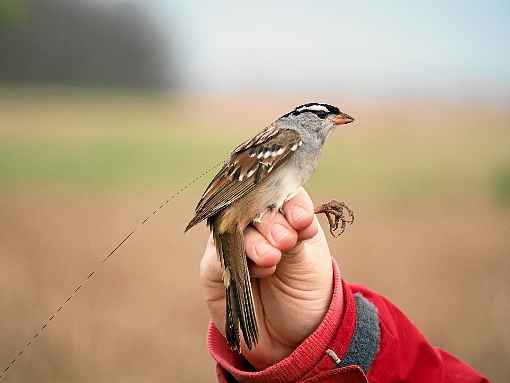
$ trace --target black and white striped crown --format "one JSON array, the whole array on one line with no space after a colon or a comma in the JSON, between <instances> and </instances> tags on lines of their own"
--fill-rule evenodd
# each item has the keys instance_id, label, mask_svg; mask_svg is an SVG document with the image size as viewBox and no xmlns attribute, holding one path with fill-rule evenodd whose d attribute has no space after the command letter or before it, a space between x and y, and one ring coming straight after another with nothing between
<instances>
[{"instance_id":1,"label":"black and white striped crown","mask_svg":"<svg viewBox=\"0 0 510 383\"><path fill-rule=\"evenodd\" d=\"M297 116L304 113L312 113L316 115L320 118L325 118L327 115L334 114L336 115L340 113L340 111L337 107L324 103L308 103L296 107L295 109L281 117L287 117L291 115L293 116Z\"/></svg>"}]
</instances>

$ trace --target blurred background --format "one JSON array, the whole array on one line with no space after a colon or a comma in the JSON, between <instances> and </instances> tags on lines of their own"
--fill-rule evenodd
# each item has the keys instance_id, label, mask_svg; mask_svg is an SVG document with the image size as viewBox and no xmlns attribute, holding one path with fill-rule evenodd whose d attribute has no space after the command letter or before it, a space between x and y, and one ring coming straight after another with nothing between
<instances>
[{"instance_id":1,"label":"blurred background","mask_svg":"<svg viewBox=\"0 0 510 383\"><path fill-rule=\"evenodd\" d=\"M92 270L99 270L94 280L58 316L6 377L9 382L111 382L214 381L214 366L206 347L207 314L198 282L198 265L207 235L205 225L184 236L183 230L210 176L201 179L139 231L134 239L103 267L98 262L137 221L192 178L223 158L230 149L297 105L312 101L327 101L355 117L356 123L335 133L326 146L320 167L307 187L317 203L330 197L345 201L355 210L357 221L341 239L329 242L347 280L366 285L385 295L401 308L434 344L460 356L495 382L506 382L510 376L510 142L510 3L503 1L368 2L324 1L319 2L261 1L251 5L224 0L214 2L184 1L0 0L0 358L2 370L42 324Z\"/></svg>"}]
</instances>

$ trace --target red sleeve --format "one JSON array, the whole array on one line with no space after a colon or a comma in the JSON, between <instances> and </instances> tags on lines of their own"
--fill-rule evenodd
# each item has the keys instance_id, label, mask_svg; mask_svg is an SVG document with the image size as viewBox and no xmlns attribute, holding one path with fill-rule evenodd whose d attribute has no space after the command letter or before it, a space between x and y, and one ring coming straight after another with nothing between
<instances>
[{"instance_id":1,"label":"red sleeve","mask_svg":"<svg viewBox=\"0 0 510 383\"><path fill-rule=\"evenodd\" d=\"M288 357L261 371L254 371L248 363L239 355L230 350L224 338L211 322L208 337L209 351L217 363L217 376L219 382L297 382L333 382L338 381L350 383L364 382L368 381L378 383L406 381L415 383L428 382L448 382L471 383L488 381L470 367L442 350L433 348L402 312L383 297L363 287L342 282L336 263L333 260L334 276L334 287L330 306L322 322L317 329L294 350Z\"/></svg>"},{"instance_id":2,"label":"red sleeve","mask_svg":"<svg viewBox=\"0 0 510 383\"><path fill-rule=\"evenodd\" d=\"M361 294L377 308L381 336L379 350L368 373L369 381L378 382L387 382L406 381L419 383L424 382L449 382L464 383L489 382L483 376L466 364L442 350L433 347L419 331L401 311L384 297L361 286L351 285L351 290Z\"/></svg>"}]
</instances>

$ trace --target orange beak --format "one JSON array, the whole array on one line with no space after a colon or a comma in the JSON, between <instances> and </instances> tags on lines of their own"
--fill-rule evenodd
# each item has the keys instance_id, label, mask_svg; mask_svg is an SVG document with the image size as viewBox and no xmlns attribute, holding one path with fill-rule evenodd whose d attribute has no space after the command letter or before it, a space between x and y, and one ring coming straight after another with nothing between
<instances>
[{"instance_id":1,"label":"orange beak","mask_svg":"<svg viewBox=\"0 0 510 383\"><path fill-rule=\"evenodd\" d=\"M346 114L341 112L340 114L335 117L334 121L335 125L342 125L350 123L354 121L354 118Z\"/></svg>"}]
</instances>

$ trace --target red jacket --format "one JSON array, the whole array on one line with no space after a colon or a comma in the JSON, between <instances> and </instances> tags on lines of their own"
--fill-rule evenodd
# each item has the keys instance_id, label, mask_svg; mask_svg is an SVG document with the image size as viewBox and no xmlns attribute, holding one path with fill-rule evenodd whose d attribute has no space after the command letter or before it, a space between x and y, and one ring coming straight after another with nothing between
<instances>
[{"instance_id":1,"label":"red jacket","mask_svg":"<svg viewBox=\"0 0 510 383\"><path fill-rule=\"evenodd\" d=\"M403 313L384 297L363 287L342 282L340 278L337 265L333 261L334 275L334 289L330 306L322 322L316 330L296 348L293 353L283 360L261 371L254 371L242 357L230 350L224 338L212 323L209 328L208 342L210 353L217 362L217 376L219 382L338 382L355 383L359 382L384 383L396 382L431 383L442 383L453 382L464 383L487 382L489 381L467 365L444 351L433 347ZM343 305L340 289L343 289Z\"/></svg>"}]
</instances>

